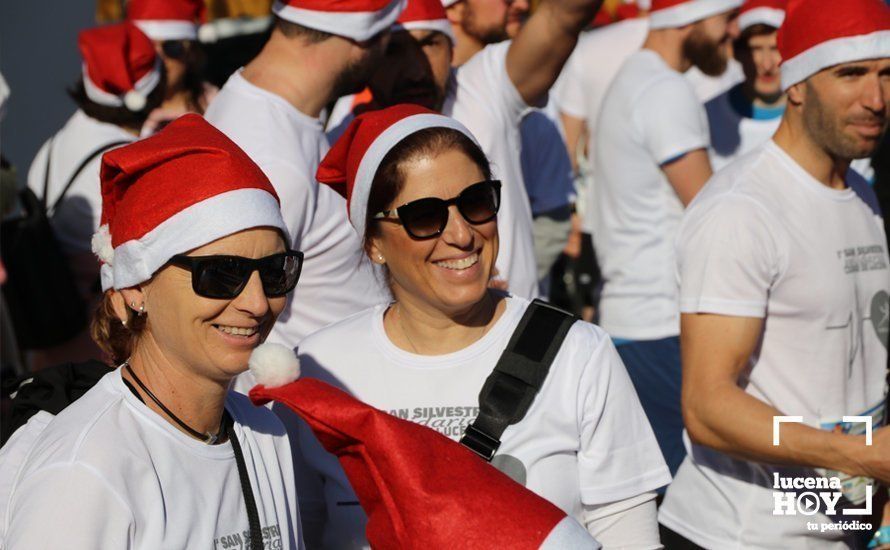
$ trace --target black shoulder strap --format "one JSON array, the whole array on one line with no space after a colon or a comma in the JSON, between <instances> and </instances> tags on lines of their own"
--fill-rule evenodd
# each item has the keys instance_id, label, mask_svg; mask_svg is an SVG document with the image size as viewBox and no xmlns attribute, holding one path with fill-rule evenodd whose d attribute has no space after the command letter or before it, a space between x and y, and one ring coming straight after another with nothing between
<instances>
[{"instance_id":1,"label":"black shoulder strap","mask_svg":"<svg viewBox=\"0 0 890 550\"><path fill-rule=\"evenodd\" d=\"M52 149L54 141L54 137L51 137L48 143L47 148L45 171L43 186L43 192L40 201L44 211L47 209L47 199L51 165Z\"/></svg>"},{"instance_id":2,"label":"black shoulder strap","mask_svg":"<svg viewBox=\"0 0 890 550\"><path fill-rule=\"evenodd\" d=\"M507 427L522 420L530 407L547 376L553 361L572 325L579 318L541 300L536 299L528 307L493 371L487 379L479 395L480 411L476 419L467 429L460 442L478 454L487 461L491 461L500 445L500 438Z\"/></svg>"},{"instance_id":3,"label":"black shoulder strap","mask_svg":"<svg viewBox=\"0 0 890 550\"><path fill-rule=\"evenodd\" d=\"M91 161L104 152L118 146L132 142L128 140L120 140L103 145L92 152L80 163L69 179L51 208L47 209L47 214L51 215L62 201L76 179ZM44 187L44 196L43 201L45 206L47 199L47 182L45 178ZM49 171L49 153L47 159L47 179Z\"/></svg>"}]
</instances>

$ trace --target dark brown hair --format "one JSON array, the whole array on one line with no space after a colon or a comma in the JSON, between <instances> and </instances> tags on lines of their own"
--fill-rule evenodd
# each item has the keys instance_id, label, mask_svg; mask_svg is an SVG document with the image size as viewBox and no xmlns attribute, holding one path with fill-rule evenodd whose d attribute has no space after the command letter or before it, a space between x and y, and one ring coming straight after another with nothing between
<instances>
[{"instance_id":1,"label":"dark brown hair","mask_svg":"<svg viewBox=\"0 0 890 550\"><path fill-rule=\"evenodd\" d=\"M733 47L735 51L741 51L749 49L749 41L752 37L772 34L778 31L777 28L767 24L759 23L750 26L745 29L734 42Z\"/></svg>"},{"instance_id":2,"label":"dark brown hair","mask_svg":"<svg viewBox=\"0 0 890 550\"><path fill-rule=\"evenodd\" d=\"M372 217L379 212L391 208L393 202L403 188L405 180L402 168L404 163L419 157L433 157L450 150L455 150L464 154L476 164L482 173L484 179L491 179L491 165L485 154L476 143L461 132L450 128L437 127L421 130L405 138L389 151L382 160L373 180L366 213L364 245L365 252L370 251L370 239L379 235L379 224L375 223Z\"/></svg>"},{"instance_id":3,"label":"dark brown hair","mask_svg":"<svg viewBox=\"0 0 890 550\"><path fill-rule=\"evenodd\" d=\"M301 38L305 40L310 44L314 44L322 42L335 35L333 34L303 26L284 19L275 15L274 27L283 34L286 38Z\"/></svg>"},{"instance_id":4,"label":"dark brown hair","mask_svg":"<svg viewBox=\"0 0 890 550\"><path fill-rule=\"evenodd\" d=\"M162 66L160 81L153 91L147 96L145 106L142 110L135 112L129 110L126 106L114 107L102 105L91 100L87 95L82 78L73 86L67 90L68 94L82 111L88 116L99 121L131 129L140 129L143 125L151 112L163 102L166 89L166 75Z\"/></svg>"},{"instance_id":5,"label":"dark brown hair","mask_svg":"<svg viewBox=\"0 0 890 550\"><path fill-rule=\"evenodd\" d=\"M120 365L130 357L136 342L146 325L146 317L137 315L134 311L127 307L127 321L125 326L120 320L114 310L112 299L113 291L106 291L94 312L90 329L92 338L100 348L111 360L113 365Z\"/></svg>"}]
</instances>

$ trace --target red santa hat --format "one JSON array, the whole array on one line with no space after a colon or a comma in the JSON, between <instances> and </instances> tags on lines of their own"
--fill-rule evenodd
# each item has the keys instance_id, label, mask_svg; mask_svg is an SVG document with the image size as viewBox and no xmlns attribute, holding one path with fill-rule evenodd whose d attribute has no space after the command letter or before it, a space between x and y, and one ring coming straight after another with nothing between
<instances>
[{"instance_id":1,"label":"red santa hat","mask_svg":"<svg viewBox=\"0 0 890 550\"><path fill-rule=\"evenodd\" d=\"M359 41L369 40L380 32L387 30L394 24L404 8L405 0L277 0L272 8L274 13L283 19L306 27Z\"/></svg>"},{"instance_id":2,"label":"red santa hat","mask_svg":"<svg viewBox=\"0 0 890 550\"><path fill-rule=\"evenodd\" d=\"M150 39L141 31L129 22L85 30L79 34L78 44L83 60L82 75L86 95L93 102L110 107L124 107L135 112L140 111L145 107L147 96L161 83L161 62Z\"/></svg>"},{"instance_id":3,"label":"red santa hat","mask_svg":"<svg viewBox=\"0 0 890 550\"><path fill-rule=\"evenodd\" d=\"M784 23L778 31L778 46L783 60L781 66L782 86L785 90L822 70L835 65L857 61L890 57L890 8L881 0L801 0L791 5Z\"/></svg>"},{"instance_id":4,"label":"red santa hat","mask_svg":"<svg viewBox=\"0 0 890 550\"><path fill-rule=\"evenodd\" d=\"M760 24L767 25L778 29L783 23L785 16L786 0L746 0L741 9L739 14L738 21L740 31L743 31L752 26Z\"/></svg>"},{"instance_id":5,"label":"red santa hat","mask_svg":"<svg viewBox=\"0 0 890 550\"><path fill-rule=\"evenodd\" d=\"M278 197L268 179L255 163L232 141L198 115L191 114L181 117L153 136L103 154L100 175L102 202L101 225L92 242L93 250L102 262L102 285L104 289L130 287L146 281L174 255L184 253L236 232L255 227L275 227L287 238L287 230L281 214Z\"/></svg>"},{"instance_id":6,"label":"red santa hat","mask_svg":"<svg viewBox=\"0 0 890 550\"><path fill-rule=\"evenodd\" d=\"M127 18L131 21L153 40L159 41L172 40L198 40L198 24L204 18L205 6L204 0L130 0L127 7Z\"/></svg>"},{"instance_id":7,"label":"red santa hat","mask_svg":"<svg viewBox=\"0 0 890 550\"><path fill-rule=\"evenodd\" d=\"M742 0L652 0L649 20L650 28L657 29L681 27L718 14L738 8L742 4Z\"/></svg>"},{"instance_id":8,"label":"red santa hat","mask_svg":"<svg viewBox=\"0 0 890 550\"><path fill-rule=\"evenodd\" d=\"M337 456L368 518L366 533L371 548L401 549L454 548L468 549L507 548L512 550L570 548L574 550L598 549L599 545L579 524L554 505L523 487L464 447L429 428L401 419L369 406L317 379L303 379L292 382L298 375L299 366L291 350L277 344L263 344L252 353L250 367L259 384L249 392L254 404L261 405L273 400L291 408L308 424L327 451Z\"/></svg>"},{"instance_id":9,"label":"red santa hat","mask_svg":"<svg viewBox=\"0 0 890 550\"><path fill-rule=\"evenodd\" d=\"M440 0L408 0L407 5L394 26L392 30L424 30L437 31L446 35L454 46L456 41L444 8Z\"/></svg>"},{"instance_id":10,"label":"red santa hat","mask_svg":"<svg viewBox=\"0 0 890 550\"><path fill-rule=\"evenodd\" d=\"M365 113L356 117L321 162L316 174L316 180L330 186L347 200L349 220L359 235L364 240L367 207L373 180L380 165L387 153L408 136L422 130L430 128L450 128L460 132L476 142L469 130L458 121L417 105L401 104L384 109Z\"/></svg>"}]
</instances>

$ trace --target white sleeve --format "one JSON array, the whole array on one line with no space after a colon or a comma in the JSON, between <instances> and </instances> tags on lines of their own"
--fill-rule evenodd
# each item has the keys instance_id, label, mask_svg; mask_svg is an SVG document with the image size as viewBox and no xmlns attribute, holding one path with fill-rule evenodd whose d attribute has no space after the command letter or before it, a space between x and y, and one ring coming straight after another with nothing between
<instances>
[{"instance_id":1,"label":"white sleeve","mask_svg":"<svg viewBox=\"0 0 890 550\"><path fill-rule=\"evenodd\" d=\"M560 112L579 119L587 119L586 106L586 93L584 82L584 76L581 49L582 42L580 38L578 44L566 64L552 91L552 95Z\"/></svg>"},{"instance_id":2,"label":"white sleeve","mask_svg":"<svg viewBox=\"0 0 890 550\"><path fill-rule=\"evenodd\" d=\"M660 540L654 491L616 502L598 505L585 505L582 514L582 522L592 536L606 548L620 548L624 550L657 550L663 548Z\"/></svg>"},{"instance_id":3,"label":"white sleeve","mask_svg":"<svg viewBox=\"0 0 890 550\"><path fill-rule=\"evenodd\" d=\"M602 333L586 364L580 378L577 403L580 422L580 448L578 454L578 463L582 504L592 505L618 501L654 490L669 483L671 477L650 425L624 366L610 339Z\"/></svg>"},{"instance_id":4,"label":"white sleeve","mask_svg":"<svg viewBox=\"0 0 890 550\"><path fill-rule=\"evenodd\" d=\"M709 147L709 135L706 115L703 107L688 84L682 77L659 79L643 92L635 103L633 123L645 146L658 164L662 164L695 150Z\"/></svg>"},{"instance_id":5,"label":"white sleeve","mask_svg":"<svg viewBox=\"0 0 890 550\"><path fill-rule=\"evenodd\" d=\"M463 89L458 92L470 95L477 104L476 108L483 112L497 112L518 127L525 112L530 108L519 93L509 76L506 66L506 59L511 40L487 46L458 69L458 84Z\"/></svg>"},{"instance_id":6,"label":"white sleeve","mask_svg":"<svg viewBox=\"0 0 890 550\"><path fill-rule=\"evenodd\" d=\"M769 291L780 275L782 260L770 217L764 207L752 199L739 195L728 195L714 198L693 206L682 223L676 241L677 274L680 284L680 313L708 313L761 318L765 316Z\"/></svg>"},{"instance_id":7,"label":"white sleeve","mask_svg":"<svg viewBox=\"0 0 890 550\"><path fill-rule=\"evenodd\" d=\"M100 473L87 466L76 463L64 463L46 467L27 476L17 486L8 511L8 529L4 544L8 548L37 549L54 549L58 548L92 550L100 548L126 549L134 546L135 524L133 514L125 502L102 477Z\"/></svg>"},{"instance_id":8,"label":"white sleeve","mask_svg":"<svg viewBox=\"0 0 890 550\"><path fill-rule=\"evenodd\" d=\"M318 184L307 178L314 178L315 174L305 174L300 172L295 165L286 162L261 158L257 163L269 179L279 197L283 219L290 234L292 248L300 251L304 236L308 233L313 221L317 198Z\"/></svg>"}]
</instances>

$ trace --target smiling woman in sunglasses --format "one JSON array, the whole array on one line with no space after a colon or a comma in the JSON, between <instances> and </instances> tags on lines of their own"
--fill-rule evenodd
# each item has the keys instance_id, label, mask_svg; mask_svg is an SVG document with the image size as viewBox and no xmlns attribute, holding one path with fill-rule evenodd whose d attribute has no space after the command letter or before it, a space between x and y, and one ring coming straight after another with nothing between
<instances>
[{"instance_id":1,"label":"smiling woman in sunglasses","mask_svg":"<svg viewBox=\"0 0 890 550\"><path fill-rule=\"evenodd\" d=\"M321 163L316 179L337 189L347 198L350 221L363 240L367 254L386 274L393 300L328 327L304 339L299 350L303 375L328 380L375 407L434 429L455 440L461 439L480 411L479 392L510 343L526 312L541 307L489 287L500 243L496 222L502 187L522 183L493 180L490 164L469 131L457 121L416 106L402 105L358 116ZM581 521L604 547L659 548L653 491L671 479L625 369L608 337L594 325L566 318L566 335L540 388L523 418L505 429L491 464ZM368 545L363 535L366 518L337 460L325 452L309 431L299 424L295 440L302 462L298 491L307 547L360 548ZM534 333L514 349L530 357L537 355ZM517 404L501 395L501 403L509 409Z\"/></svg>"},{"instance_id":2,"label":"smiling woman in sunglasses","mask_svg":"<svg viewBox=\"0 0 890 550\"><path fill-rule=\"evenodd\" d=\"M31 423L15 445L25 454L0 508L0 546L11 548L222 548L236 544L242 548L300 548L291 454L283 426L271 410L252 406L245 396L229 391L230 382L262 354L250 356L267 335L300 276L302 253L287 249L286 230L275 191L259 168L231 141L197 115L185 115L154 136L105 154L102 160L103 225L92 244L101 261L105 295L93 321L93 335L117 367L38 431Z\"/></svg>"}]
</instances>

